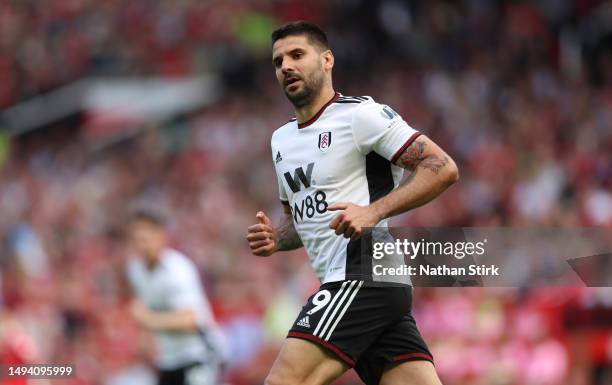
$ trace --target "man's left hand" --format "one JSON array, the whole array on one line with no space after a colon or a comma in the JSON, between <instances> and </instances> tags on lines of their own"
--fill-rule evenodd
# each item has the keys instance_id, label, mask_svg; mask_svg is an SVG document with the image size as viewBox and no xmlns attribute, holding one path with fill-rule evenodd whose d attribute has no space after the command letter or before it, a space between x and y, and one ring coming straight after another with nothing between
<instances>
[{"instance_id":1,"label":"man's left hand","mask_svg":"<svg viewBox=\"0 0 612 385\"><path fill-rule=\"evenodd\" d=\"M346 238L353 240L357 239L363 235L363 228L374 227L381 219L378 213L372 206L359 206L352 203L340 202L328 206L327 211L340 211L330 223L329 227L335 230L336 235L342 235Z\"/></svg>"}]
</instances>

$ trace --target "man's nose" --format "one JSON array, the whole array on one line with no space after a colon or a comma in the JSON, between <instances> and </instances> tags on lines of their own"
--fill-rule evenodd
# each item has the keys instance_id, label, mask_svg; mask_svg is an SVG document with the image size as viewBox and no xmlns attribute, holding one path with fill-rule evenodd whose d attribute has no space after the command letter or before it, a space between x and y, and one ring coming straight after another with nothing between
<instances>
[{"instance_id":1,"label":"man's nose","mask_svg":"<svg viewBox=\"0 0 612 385\"><path fill-rule=\"evenodd\" d=\"M295 70L292 64L289 60L283 60L282 66L281 69L283 74L286 75L291 72L295 72Z\"/></svg>"}]
</instances>

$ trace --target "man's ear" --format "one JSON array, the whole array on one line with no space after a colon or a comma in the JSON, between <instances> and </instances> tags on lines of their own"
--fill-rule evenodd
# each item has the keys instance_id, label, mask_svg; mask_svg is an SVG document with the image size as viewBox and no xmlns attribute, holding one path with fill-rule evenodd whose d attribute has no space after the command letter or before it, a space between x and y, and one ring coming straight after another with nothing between
<instances>
[{"instance_id":1,"label":"man's ear","mask_svg":"<svg viewBox=\"0 0 612 385\"><path fill-rule=\"evenodd\" d=\"M334 63L334 57L332 51L328 49L328 50L325 51L321 53L321 54L323 61L324 69L329 70L333 69Z\"/></svg>"}]
</instances>

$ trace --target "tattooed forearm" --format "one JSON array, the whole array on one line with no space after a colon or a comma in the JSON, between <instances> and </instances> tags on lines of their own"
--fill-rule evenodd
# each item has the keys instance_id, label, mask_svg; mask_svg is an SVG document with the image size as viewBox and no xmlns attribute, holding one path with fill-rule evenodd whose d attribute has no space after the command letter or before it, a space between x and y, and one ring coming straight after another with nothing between
<instances>
[{"instance_id":1,"label":"tattooed forearm","mask_svg":"<svg viewBox=\"0 0 612 385\"><path fill-rule=\"evenodd\" d=\"M419 165L419 167L430 170L436 174L439 174L440 170L449 162L448 158L444 155L442 159L435 155L430 155L423 160Z\"/></svg>"},{"instance_id":2,"label":"tattooed forearm","mask_svg":"<svg viewBox=\"0 0 612 385\"><path fill-rule=\"evenodd\" d=\"M300 238L295 228L291 215L285 215L277 229L278 243L278 250L283 251L296 249L303 246Z\"/></svg>"},{"instance_id":3,"label":"tattooed forearm","mask_svg":"<svg viewBox=\"0 0 612 385\"><path fill-rule=\"evenodd\" d=\"M426 142L422 140L416 139L411 145L407 147L397 160L396 164L401 167L416 172L418 167L429 170L439 175L440 170L449 163L449 159L444 155L441 159L439 156L432 154L428 155L424 155L426 146Z\"/></svg>"},{"instance_id":4,"label":"tattooed forearm","mask_svg":"<svg viewBox=\"0 0 612 385\"><path fill-rule=\"evenodd\" d=\"M407 147L396 161L396 165L407 170L408 174L405 182L395 190L371 204L381 218L387 218L407 211L423 205L435 198L447 188L458 180L459 176L456 164L447 154L428 138L424 136L420 136Z\"/></svg>"}]
</instances>

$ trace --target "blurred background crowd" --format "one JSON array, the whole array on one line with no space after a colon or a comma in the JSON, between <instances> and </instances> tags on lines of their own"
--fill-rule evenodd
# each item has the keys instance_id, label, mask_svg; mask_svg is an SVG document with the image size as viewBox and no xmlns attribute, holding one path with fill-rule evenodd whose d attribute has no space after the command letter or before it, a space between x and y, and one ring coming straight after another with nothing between
<instances>
[{"instance_id":1,"label":"blurred background crowd","mask_svg":"<svg viewBox=\"0 0 612 385\"><path fill-rule=\"evenodd\" d=\"M318 286L303 250L262 259L251 256L244 236L258 209L277 219L281 213L269 144L271 132L292 117L292 111L275 80L270 58L269 32L285 21L304 19L320 24L328 33L336 58L335 89L346 95L370 95L398 111L408 123L440 144L458 162L461 180L436 201L393 220L396 226L612 226L612 2L589 0L492 1L482 0L447 1L355 0L330 1L258 0L48 0L0 1L0 112L83 79L180 79L207 74L219 80L214 101L163 119L143 122L112 118L113 110L93 111L84 108L21 131L0 120L0 362L74 362L78 376L62 383L89 385L150 384L149 341L141 335L127 312L129 296L123 269L129 254L124 232L127 215L135 206L156 207L168 215L173 243L196 262L230 351L226 382L235 385L261 384L299 307ZM450 385L612 385L612 290L588 288L416 288L413 313L434 355L443 383ZM338 384L359 384L355 375L347 373Z\"/></svg>"}]
</instances>

